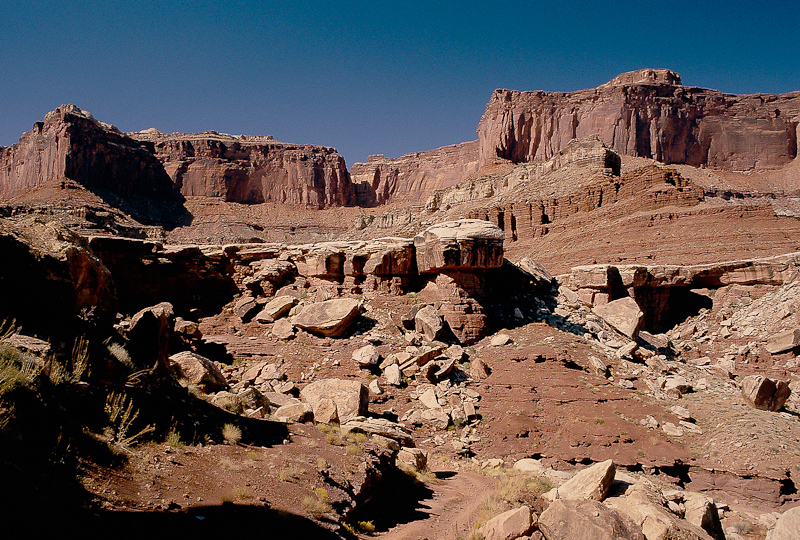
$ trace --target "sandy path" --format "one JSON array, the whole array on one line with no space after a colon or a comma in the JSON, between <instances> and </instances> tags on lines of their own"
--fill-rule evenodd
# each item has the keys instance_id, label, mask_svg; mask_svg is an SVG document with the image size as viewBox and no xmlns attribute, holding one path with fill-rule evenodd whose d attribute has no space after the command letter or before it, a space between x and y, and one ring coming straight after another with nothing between
<instances>
[{"instance_id":1,"label":"sandy path","mask_svg":"<svg viewBox=\"0 0 800 540\"><path fill-rule=\"evenodd\" d=\"M433 498L422 501L422 511L429 517L398 525L377 537L383 540L453 540L459 536L467 537L476 514L481 504L498 489L496 480L472 471L463 469L455 471L436 471L448 475L427 486L434 492Z\"/></svg>"}]
</instances>

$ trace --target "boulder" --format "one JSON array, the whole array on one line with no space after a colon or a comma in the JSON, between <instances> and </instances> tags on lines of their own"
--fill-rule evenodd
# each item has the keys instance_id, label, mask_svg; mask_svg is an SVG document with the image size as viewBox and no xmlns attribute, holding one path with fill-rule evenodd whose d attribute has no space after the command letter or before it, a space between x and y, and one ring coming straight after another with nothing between
<instances>
[{"instance_id":1,"label":"boulder","mask_svg":"<svg viewBox=\"0 0 800 540\"><path fill-rule=\"evenodd\" d=\"M779 380L775 380L758 375L751 375L743 378L741 386L743 396L748 405L757 409L769 411L777 411L781 409L791 394L791 391L787 382Z\"/></svg>"},{"instance_id":2,"label":"boulder","mask_svg":"<svg viewBox=\"0 0 800 540\"><path fill-rule=\"evenodd\" d=\"M256 322L270 323L285 316L298 301L294 296L287 295L283 295L274 298L267 303L263 308L255 317Z\"/></svg>"},{"instance_id":3,"label":"boulder","mask_svg":"<svg viewBox=\"0 0 800 540\"><path fill-rule=\"evenodd\" d=\"M279 407L274 413L274 416L279 419L292 422L304 422L310 420L313 416L312 407L306 403L293 403Z\"/></svg>"},{"instance_id":4,"label":"boulder","mask_svg":"<svg viewBox=\"0 0 800 540\"><path fill-rule=\"evenodd\" d=\"M245 322L247 322L252 319L253 315L257 312L259 305L254 297L244 296L235 302L233 309L233 313Z\"/></svg>"},{"instance_id":5,"label":"boulder","mask_svg":"<svg viewBox=\"0 0 800 540\"><path fill-rule=\"evenodd\" d=\"M599 316L611 326L626 336L631 339L635 339L641 326L644 315L635 300L629 297L625 297L605 304L594 306L592 312Z\"/></svg>"},{"instance_id":6,"label":"boulder","mask_svg":"<svg viewBox=\"0 0 800 540\"><path fill-rule=\"evenodd\" d=\"M428 305L418 310L414 316L414 323L416 332L423 334L427 340L431 341L440 339L444 332L445 328L443 320L434 306Z\"/></svg>"},{"instance_id":7,"label":"boulder","mask_svg":"<svg viewBox=\"0 0 800 540\"><path fill-rule=\"evenodd\" d=\"M717 509L713 499L697 492L686 491L683 494L685 513L684 511L684 519L693 525L700 527L716 540L725 540L724 532L722 527Z\"/></svg>"},{"instance_id":8,"label":"boulder","mask_svg":"<svg viewBox=\"0 0 800 540\"><path fill-rule=\"evenodd\" d=\"M171 330L174 323L174 311L171 303L163 302L156 305L143 309L135 314L131 319L127 333L127 337L129 342L127 347L134 365L139 368L152 367L154 363L166 368L169 355L169 345Z\"/></svg>"},{"instance_id":9,"label":"boulder","mask_svg":"<svg viewBox=\"0 0 800 540\"><path fill-rule=\"evenodd\" d=\"M378 365L380 359L380 354L378 350L374 345L369 344L358 349L352 353L352 358L359 367L367 368Z\"/></svg>"},{"instance_id":10,"label":"boulder","mask_svg":"<svg viewBox=\"0 0 800 540\"><path fill-rule=\"evenodd\" d=\"M792 350L800 346L800 328L797 328L785 331L771 336L767 341L765 348L770 354L778 354Z\"/></svg>"},{"instance_id":11,"label":"boulder","mask_svg":"<svg viewBox=\"0 0 800 540\"><path fill-rule=\"evenodd\" d=\"M315 303L305 306L293 321L294 326L301 328L309 332L327 337L339 337L345 333L361 312L362 304L360 300L349 298L339 298Z\"/></svg>"},{"instance_id":12,"label":"boulder","mask_svg":"<svg viewBox=\"0 0 800 540\"><path fill-rule=\"evenodd\" d=\"M784 512L778 520L774 528L769 531L766 540L796 540L800 534L800 507L794 507Z\"/></svg>"},{"instance_id":13,"label":"boulder","mask_svg":"<svg viewBox=\"0 0 800 540\"><path fill-rule=\"evenodd\" d=\"M336 404L332 399L326 398L322 398L315 403L313 408L314 422L328 424L335 423L339 423L338 413Z\"/></svg>"},{"instance_id":14,"label":"boulder","mask_svg":"<svg viewBox=\"0 0 800 540\"><path fill-rule=\"evenodd\" d=\"M320 399L330 399L336 404L337 412L340 422L344 423L358 416L362 416L367 413L369 396L368 389L359 381L332 379L325 379L310 383L300 391L300 398L314 409Z\"/></svg>"},{"instance_id":15,"label":"boulder","mask_svg":"<svg viewBox=\"0 0 800 540\"><path fill-rule=\"evenodd\" d=\"M428 454L423 450L416 448L401 448L397 456L397 461L409 467L418 472L426 470L427 466Z\"/></svg>"},{"instance_id":16,"label":"boulder","mask_svg":"<svg viewBox=\"0 0 800 540\"><path fill-rule=\"evenodd\" d=\"M609 498L605 504L614 509L638 525L647 540L713 540L709 534L699 527L679 518L666 508L666 501L660 490L649 481L642 479L628 489L623 497L617 497Z\"/></svg>"},{"instance_id":17,"label":"boulder","mask_svg":"<svg viewBox=\"0 0 800 540\"><path fill-rule=\"evenodd\" d=\"M49 342L34 337L21 334L13 334L1 340L1 342L12 346L29 354L43 358L47 358L51 356L53 352Z\"/></svg>"},{"instance_id":18,"label":"boulder","mask_svg":"<svg viewBox=\"0 0 800 540\"><path fill-rule=\"evenodd\" d=\"M556 500L539 517L538 525L539 529L547 540L653 540L643 535L641 529L633 522L616 511L595 500L583 499L566 500Z\"/></svg>"},{"instance_id":19,"label":"boulder","mask_svg":"<svg viewBox=\"0 0 800 540\"><path fill-rule=\"evenodd\" d=\"M615 465L611 459L595 464L579 472L572 478L559 487L553 489L549 494L554 499L590 499L601 501L606 497L613 482L616 470Z\"/></svg>"},{"instance_id":20,"label":"boulder","mask_svg":"<svg viewBox=\"0 0 800 540\"><path fill-rule=\"evenodd\" d=\"M476 356L471 359L470 364L470 377L476 380L480 380L488 377L490 373L490 369L486 363L480 358Z\"/></svg>"},{"instance_id":21,"label":"boulder","mask_svg":"<svg viewBox=\"0 0 800 540\"><path fill-rule=\"evenodd\" d=\"M512 540L528 534L533 530L535 523L535 515L527 505L520 508L509 510L490 519L481 527L479 532L482 534L485 540Z\"/></svg>"},{"instance_id":22,"label":"boulder","mask_svg":"<svg viewBox=\"0 0 800 540\"><path fill-rule=\"evenodd\" d=\"M412 446L414 443L409 429L400 424L384 418L364 418L366 419L353 420L349 421L341 426L342 433L345 434L351 432L360 432L372 435L377 435L391 439L403 446Z\"/></svg>"},{"instance_id":23,"label":"boulder","mask_svg":"<svg viewBox=\"0 0 800 540\"><path fill-rule=\"evenodd\" d=\"M544 283L553 284L553 277L544 265L527 257L520 260L517 266L531 276L535 280Z\"/></svg>"},{"instance_id":24,"label":"boulder","mask_svg":"<svg viewBox=\"0 0 800 540\"><path fill-rule=\"evenodd\" d=\"M383 373L387 384L394 386L400 386L402 383L402 375L398 364L392 364L385 369Z\"/></svg>"},{"instance_id":25,"label":"boulder","mask_svg":"<svg viewBox=\"0 0 800 540\"><path fill-rule=\"evenodd\" d=\"M270 332L276 339L286 340L290 339L294 337L294 326L289 320L285 319L280 319L274 323L270 331Z\"/></svg>"},{"instance_id":26,"label":"boulder","mask_svg":"<svg viewBox=\"0 0 800 540\"><path fill-rule=\"evenodd\" d=\"M216 365L210 359L190 351L183 351L169 357L169 366L176 379L184 379L190 384L197 385L203 392L208 393L228 387L225 377Z\"/></svg>"},{"instance_id":27,"label":"boulder","mask_svg":"<svg viewBox=\"0 0 800 540\"><path fill-rule=\"evenodd\" d=\"M500 347L513 342L512 338L507 334L497 334L492 337L490 341L490 345L494 347Z\"/></svg>"},{"instance_id":28,"label":"boulder","mask_svg":"<svg viewBox=\"0 0 800 540\"><path fill-rule=\"evenodd\" d=\"M504 234L502 229L487 221L471 219L463 219L438 224L430 227L414 238L418 271L422 273L435 273L444 270L481 269L500 268L503 263L503 246Z\"/></svg>"}]
</instances>

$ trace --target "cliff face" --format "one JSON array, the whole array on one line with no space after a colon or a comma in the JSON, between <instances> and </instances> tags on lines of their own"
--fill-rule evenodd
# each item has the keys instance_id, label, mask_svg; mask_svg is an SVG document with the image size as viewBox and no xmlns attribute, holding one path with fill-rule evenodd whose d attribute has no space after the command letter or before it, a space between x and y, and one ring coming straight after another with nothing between
<instances>
[{"instance_id":1,"label":"cliff face","mask_svg":"<svg viewBox=\"0 0 800 540\"><path fill-rule=\"evenodd\" d=\"M36 122L31 130L22 135L18 143L9 147L0 149L0 199L7 199L49 182L56 182L68 179L73 180L90 189L104 189L122 196L138 196L163 198L171 198L173 194L172 185L162 166L152 153L152 145L129 138L112 126L97 121L88 113L72 105L63 105L47 115L43 122Z\"/></svg>"},{"instance_id":2,"label":"cliff face","mask_svg":"<svg viewBox=\"0 0 800 540\"><path fill-rule=\"evenodd\" d=\"M371 206L396 201L413 203L425 200L434 190L446 188L459 182L478 170L478 141L471 141L424 152L412 153L393 159L386 159L381 155L369 157L367 163L354 163L349 173L356 187L358 204L362 206Z\"/></svg>"},{"instance_id":3,"label":"cliff face","mask_svg":"<svg viewBox=\"0 0 800 540\"><path fill-rule=\"evenodd\" d=\"M499 157L518 162L545 161L564 148L571 139L598 133L602 141L621 154L651 158L669 164L684 164L740 171L756 171L779 168L797 157L797 126L800 121L800 92L776 95L761 94L749 95L724 94L714 90L682 86L679 75L667 70L641 70L620 75L599 88L568 93L498 90L494 92L478 125L480 163Z\"/></svg>"},{"instance_id":4,"label":"cliff face","mask_svg":"<svg viewBox=\"0 0 800 540\"><path fill-rule=\"evenodd\" d=\"M222 197L225 201L249 204L274 202L318 208L353 205L355 201L355 192L343 159L334 149L309 145L296 145L279 142L270 137L233 136L211 132L195 134L175 134L167 135L151 129L129 135L135 138L153 144L155 153L179 191L186 196Z\"/></svg>"}]
</instances>

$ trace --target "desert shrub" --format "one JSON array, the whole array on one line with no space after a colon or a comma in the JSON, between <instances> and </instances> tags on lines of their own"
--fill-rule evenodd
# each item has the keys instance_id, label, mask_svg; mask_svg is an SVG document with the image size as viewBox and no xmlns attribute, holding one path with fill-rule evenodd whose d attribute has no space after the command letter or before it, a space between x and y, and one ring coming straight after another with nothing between
<instances>
[{"instance_id":1,"label":"desert shrub","mask_svg":"<svg viewBox=\"0 0 800 540\"><path fill-rule=\"evenodd\" d=\"M347 445L345 451L346 455L352 456L356 456L361 455L362 451L361 450L358 446L354 445Z\"/></svg>"},{"instance_id":2,"label":"desert shrub","mask_svg":"<svg viewBox=\"0 0 800 540\"><path fill-rule=\"evenodd\" d=\"M368 521L357 521L357 525L360 530L365 533L370 534L374 533L375 529L374 521L370 520Z\"/></svg>"},{"instance_id":3,"label":"desert shrub","mask_svg":"<svg viewBox=\"0 0 800 540\"><path fill-rule=\"evenodd\" d=\"M22 387L29 388L33 386L40 372L40 368L37 365L33 357L20 351L11 345L0 343L0 398L11 393L15 390Z\"/></svg>"},{"instance_id":4,"label":"desert shrub","mask_svg":"<svg viewBox=\"0 0 800 540\"><path fill-rule=\"evenodd\" d=\"M313 494L303 498L302 503L303 508L310 514L318 518L332 510L327 490L323 488L316 488Z\"/></svg>"},{"instance_id":5,"label":"desert shrub","mask_svg":"<svg viewBox=\"0 0 800 540\"><path fill-rule=\"evenodd\" d=\"M300 470L294 466L290 465L281 469L279 472L279 479L284 482L292 482L296 480L300 477Z\"/></svg>"},{"instance_id":6,"label":"desert shrub","mask_svg":"<svg viewBox=\"0 0 800 540\"><path fill-rule=\"evenodd\" d=\"M367 435L362 432L353 432L351 431L345 435L344 439L354 444L359 445L364 444L368 439Z\"/></svg>"},{"instance_id":7,"label":"desert shrub","mask_svg":"<svg viewBox=\"0 0 800 540\"><path fill-rule=\"evenodd\" d=\"M242 436L242 432L240 428L234 424L226 423L222 429L222 435L224 440L229 444L233 445L237 445L241 440Z\"/></svg>"},{"instance_id":8,"label":"desert shrub","mask_svg":"<svg viewBox=\"0 0 800 540\"><path fill-rule=\"evenodd\" d=\"M167 434L165 441L167 444L173 448L182 448L185 444L182 439L180 433L173 427Z\"/></svg>"},{"instance_id":9,"label":"desert shrub","mask_svg":"<svg viewBox=\"0 0 800 540\"><path fill-rule=\"evenodd\" d=\"M143 428L135 434L131 434L131 429L139 414L138 410L134 406L133 401L122 392L112 392L107 395L105 409L104 409L109 421L111 436L115 442L124 447L132 445L139 439L155 430L154 426L148 425Z\"/></svg>"}]
</instances>

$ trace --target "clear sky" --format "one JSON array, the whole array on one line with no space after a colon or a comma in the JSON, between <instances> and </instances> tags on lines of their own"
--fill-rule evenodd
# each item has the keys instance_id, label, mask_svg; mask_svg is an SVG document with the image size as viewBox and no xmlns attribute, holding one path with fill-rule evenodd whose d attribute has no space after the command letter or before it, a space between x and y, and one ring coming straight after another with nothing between
<instances>
[{"instance_id":1,"label":"clear sky","mask_svg":"<svg viewBox=\"0 0 800 540\"><path fill-rule=\"evenodd\" d=\"M126 132L153 127L165 132L214 130L233 134L272 135L278 140L336 147L350 165L376 153L392 157L475 139L475 128L494 89L569 91L599 86L621 72L647 67L669 68L680 73L685 85L709 87L732 93L777 93L800 90L800 4L797 0L749 1L526 1L481 2L440 0L434 1L211 1L99 0L71 1L1 0L0 11L0 145L11 145L36 121L61 104L73 103Z\"/></svg>"}]
</instances>

